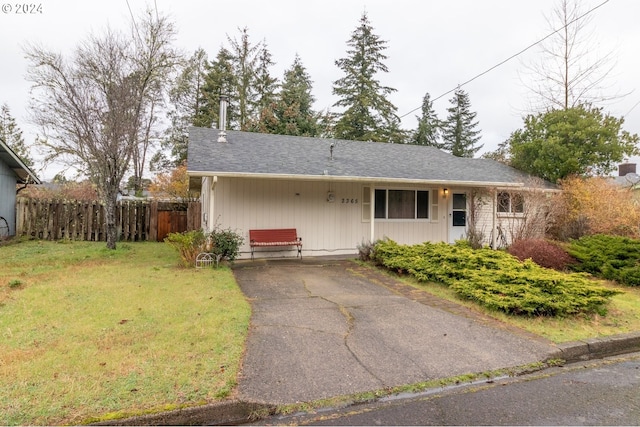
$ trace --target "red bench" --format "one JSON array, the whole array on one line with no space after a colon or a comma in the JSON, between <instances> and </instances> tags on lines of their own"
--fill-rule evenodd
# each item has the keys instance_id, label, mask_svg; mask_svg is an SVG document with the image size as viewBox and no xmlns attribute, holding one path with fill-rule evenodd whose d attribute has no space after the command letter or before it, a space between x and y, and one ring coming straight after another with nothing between
<instances>
[{"instance_id":1,"label":"red bench","mask_svg":"<svg viewBox=\"0 0 640 427\"><path fill-rule=\"evenodd\" d=\"M255 247L286 246L296 246L298 251L297 256L302 257L301 251L302 247L302 238L297 236L297 232L295 228L290 229L269 229L249 230L249 236L251 251L251 259L254 259L254 253Z\"/></svg>"}]
</instances>

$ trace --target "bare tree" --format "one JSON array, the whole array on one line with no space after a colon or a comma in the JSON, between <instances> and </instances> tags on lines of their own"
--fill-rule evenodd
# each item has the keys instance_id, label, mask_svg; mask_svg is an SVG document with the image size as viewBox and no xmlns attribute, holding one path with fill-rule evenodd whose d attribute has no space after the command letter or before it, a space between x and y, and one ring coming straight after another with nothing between
<instances>
[{"instance_id":1,"label":"bare tree","mask_svg":"<svg viewBox=\"0 0 640 427\"><path fill-rule=\"evenodd\" d=\"M98 194L106 205L107 247L115 250L117 237L116 220L116 204L121 182L134 162L137 174L141 172L157 110L169 74L176 60L176 54L171 45L175 33L171 21L148 10L142 19L132 23L132 33L127 35L108 29L100 36L92 35L78 45L70 58L34 45L26 47L25 54L30 63L28 79L33 83L31 105L32 121L40 127L43 137L40 141L48 160L57 159L77 168L97 185Z\"/></svg>"},{"instance_id":2,"label":"bare tree","mask_svg":"<svg viewBox=\"0 0 640 427\"><path fill-rule=\"evenodd\" d=\"M610 51L600 56L596 48L598 44L589 28L592 16L579 7L585 3L578 0L558 0L557 6L546 19L552 34L541 43L541 62L524 65L533 81L524 84L534 92L537 105L533 106L536 111L552 108L564 110L586 104L596 104L620 98L625 95L607 93L610 89L607 85L607 80L614 67L614 52Z\"/></svg>"}]
</instances>

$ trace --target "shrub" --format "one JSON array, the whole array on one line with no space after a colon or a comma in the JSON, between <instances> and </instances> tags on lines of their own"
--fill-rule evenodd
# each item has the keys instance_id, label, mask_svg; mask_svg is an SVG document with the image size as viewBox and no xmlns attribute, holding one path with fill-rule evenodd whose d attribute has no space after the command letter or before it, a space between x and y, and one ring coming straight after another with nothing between
<instances>
[{"instance_id":1,"label":"shrub","mask_svg":"<svg viewBox=\"0 0 640 427\"><path fill-rule=\"evenodd\" d=\"M357 246L359 257L360 260L365 261L369 261L374 259L374 250L375 246L378 241L377 240L373 242L367 241L368 242L363 242Z\"/></svg>"},{"instance_id":2,"label":"shrub","mask_svg":"<svg viewBox=\"0 0 640 427\"><path fill-rule=\"evenodd\" d=\"M187 267L194 266L197 255L202 252L206 251L207 241L207 237L202 230L194 230L181 233L169 233L164 240L168 244L178 250L183 266Z\"/></svg>"},{"instance_id":3,"label":"shrub","mask_svg":"<svg viewBox=\"0 0 640 427\"><path fill-rule=\"evenodd\" d=\"M211 244L211 253L224 259L232 261L238 256L240 247L244 243L244 238L239 234L229 229L222 230L216 227L208 236Z\"/></svg>"},{"instance_id":4,"label":"shrub","mask_svg":"<svg viewBox=\"0 0 640 427\"><path fill-rule=\"evenodd\" d=\"M474 301L490 309L502 311L508 314L529 315L561 316L595 312L605 314L604 307L610 297L621 292L598 285L584 273L563 273L541 267L529 260L522 262L505 252L488 249L471 249L468 243L452 245L444 243L426 243L410 246L402 246L390 240L386 240L377 243L375 247L375 256L377 261L389 269L411 274L422 282L438 282L450 287L462 298Z\"/></svg>"},{"instance_id":5,"label":"shrub","mask_svg":"<svg viewBox=\"0 0 640 427\"><path fill-rule=\"evenodd\" d=\"M576 260L572 257L563 249L558 245L547 240L541 239L524 239L514 242L508 249L508 253L523 261L530 259L537 264L543 267L565 272L570 264L576 263Z\"/></svg>"},{"instance_id":6,"label":"shrub","mask_svg":"<svg viewBox=\"0 0 640 427\"><path fill-rule=\"evenodd\" d=\"M607 235L595 235L591 236L585 236L577 240L570 241L568 252L580 262L572 267L576 271L587 272L602 278L616 281L621 284L632 286L640 286L640 241L624 237Z\"/></svg>"},{"instance_id":7,"label":"shrub","mask_svg":"<svg viewBox=\"0 0 640 427\"><path fill-rule=\"evenodd\" d=\"M576 239L586 235L602 234L623 236L635 238L640 237L640 230L638 226L640 219L640 206L636 204L633 194L633 189L629 186L621 186L616 184L608 177L570 177L559 182L563 191L555 197L554 202L561 213L556 219L554 226L551 231L555 238L562 240Z\"/></svg>"}]
</instances>

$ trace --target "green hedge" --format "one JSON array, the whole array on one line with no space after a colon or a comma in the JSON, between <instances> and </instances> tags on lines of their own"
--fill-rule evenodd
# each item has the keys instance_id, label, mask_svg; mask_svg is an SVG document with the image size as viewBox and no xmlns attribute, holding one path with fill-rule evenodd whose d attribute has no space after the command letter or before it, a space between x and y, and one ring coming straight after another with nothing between
<instances>
[{"instance_id":1,"label":"green hedge","mask_svg":"<svg viewBox=\"0 0 640 427\"><path fill-rule=\"evenodd\" d=\"M640 286L640 241L624 237L607 235L594 235L583 237L570 243L568 253L578 260L579 264L572 266L575 271L587 272L599 277L610 280L614 280L621 284L632 286Z\"/></svg>"},{"instance_id":2,"label":"green hedge","mask_svg":"<svg viewBox=\"0 0 640 427\"><path fill-rule=\"evenodd\" d=\"M620 292L602 286L590 279L587 273L563 273L541 267L529 260L522 262L505 252L488 249L473 249L466 243L460 242L455 245L443 243L427 243L410 246L402 246L389 239L377 243L374 250L374 259L380 264L391 270L409 273L424 282L439 282L453 289L462 298L474 301L487 308L515 315L529 315L562 316L596 312L604 315L606 304L612 296Z\"/></svg>"}]
</instances>

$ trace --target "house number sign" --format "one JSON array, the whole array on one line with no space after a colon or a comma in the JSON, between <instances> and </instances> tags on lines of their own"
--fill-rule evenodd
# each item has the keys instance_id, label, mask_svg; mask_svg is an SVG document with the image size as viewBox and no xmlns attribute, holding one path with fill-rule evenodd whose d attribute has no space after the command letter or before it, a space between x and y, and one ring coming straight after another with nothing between
<instances>
[{"instance_id":1,"label":"house number sign","mask_svg":"<svg viewBox=\"0 0 640 427\"><path fill-rule=\"evenodd\" d=\"M346 198L342 198L341 201L342 204L358 204L358 199L356 198L350 198L352 199Z\"/></svg>"}]
</instances>

